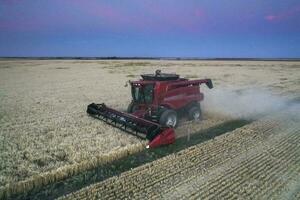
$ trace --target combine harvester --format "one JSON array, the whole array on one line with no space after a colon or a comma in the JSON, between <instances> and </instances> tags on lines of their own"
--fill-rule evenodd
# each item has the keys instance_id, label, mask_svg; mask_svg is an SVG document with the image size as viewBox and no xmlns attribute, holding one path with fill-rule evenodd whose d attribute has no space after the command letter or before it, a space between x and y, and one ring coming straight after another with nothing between
<instances>
[{"instance_id":1,"label":"combine harvester","mask_svg":"<svg viewBox=\"0 0 300 200\"><path fill-rule=\"evenodd\" d=\"M178 117L185 113L190 120L197 120L201 118L200 100L201 102L205 96L200 91L200 84L204 83L211 89L213 86L211 79L193 80L189 80L185 78L181 78L176 74L169 74L163 73L159 70L156 70L155 74L147 74L141 75L142 79L137 81L129 81L131 86L132 100L127 109L127 113L115 110L106 106L104 103L100 104L91 103L87 108L87 113L94 117L114 126L124 131L145 139L149 140L148 148L152 148L173 143L175 140L175 133L174 129L178 124Z\"/></svg>"}]
</instances>

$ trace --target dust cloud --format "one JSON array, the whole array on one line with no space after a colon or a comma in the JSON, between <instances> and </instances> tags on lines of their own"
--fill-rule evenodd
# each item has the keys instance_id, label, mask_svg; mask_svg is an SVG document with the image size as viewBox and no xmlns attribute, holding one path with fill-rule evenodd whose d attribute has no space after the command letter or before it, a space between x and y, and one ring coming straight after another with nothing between
<instances>
[{"instance_id":1,"label":"dust cloud","mask_svg":"<svg viewBox=\"0 0 300 200\"><path fill-rule=\"evenodd\" d=\"M290 106L290 102L287 98L278 96L273 94L269 90L256 88L250 89L239 90L232 88L223 88L225 89L217 88L212 89L204 92L205 98L202 104L202 109L206 112L211 114L218 115L235 118L252 119L256 119L264 115L269 114L273 112Z\"/></svg>"}]
</instances>

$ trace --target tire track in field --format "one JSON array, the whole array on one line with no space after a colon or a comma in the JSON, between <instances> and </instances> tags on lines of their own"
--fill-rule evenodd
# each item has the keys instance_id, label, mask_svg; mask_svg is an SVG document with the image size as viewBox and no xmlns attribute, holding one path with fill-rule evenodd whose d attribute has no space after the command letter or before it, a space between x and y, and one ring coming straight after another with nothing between
<instances>
[{"instance_id":1,"label":"tire track in field","mask_svg":"<svg viewBox=\"0 0 300 200\"><path fill-rule=\"evenodd\" d=\"M237 171L233 165L232 163L233 163L237 162L239 166L242 162L242 172L244 172L248 170L247 165L244 165L244 163L256 163L257 159L261 159L262 160L268 157L270 155L264 154L257 154L257 148L254 149L250 151L252 152L247 152L246 156L242 154L242 155L234 159L220 168L222 168L220 171L219 167L218 167L214 169L207 174L203 176L195 176L191 177L185 181L184 181L179 185L173 187L168 190L170 193L174 193L174 189L181 186L185 184L186 185L186 189L182 189L178 195L186 193L189 194L194 193L192 192L197 193L197 189L189 186L191 186L195 185L196 188L206 187L208 191L211 190L215 190L215 188L220 182L224 182L228 178L227 175L231 179L236 176L239 176L243 173L237 173ZM208 183L209 178L213 179L214 181ZM262 163L259 163L257 167L261 167ZM267 151L262 148L259 149L262 151ZM282 150L280 149L276 149L276 151ZM243 159L239 157L244 156ZM200 193L204 191L201 189ZM200 185L198 184L201 183Z\"/></svg>"},{"instance_id":2,"label":"tire track in field","mask_svg":"<svg viewBox=\"0 0 300 200\"><path fill-rule=\"evenodd\" d=\"M280 176L287 175L292 172L296 173L295 166L300 163L299 156L299 151L293 151L297 145L290 145L289 141L292 139L300 143L300 139L299 135L294 135L300 133L298 130L292 137L284 138L275 145L270 147L263 152L256 154L258 151L254 151L250 162L247 159L231 167L230 173L219 173L218 178L214 178L210 180L206 180L205 184L198 186L196 190L187 195L185 198L192 197L192 199L231 198L261 198L262 195L268 193L272 196L272 188L275 192L276 185L271 185L271 183L276 183L280 182ZM269 155L272 150L273 156ZM284 171L288 168L288 171ZM299 165L298 170L299 172Z\"/></svg>"}]
</instances>

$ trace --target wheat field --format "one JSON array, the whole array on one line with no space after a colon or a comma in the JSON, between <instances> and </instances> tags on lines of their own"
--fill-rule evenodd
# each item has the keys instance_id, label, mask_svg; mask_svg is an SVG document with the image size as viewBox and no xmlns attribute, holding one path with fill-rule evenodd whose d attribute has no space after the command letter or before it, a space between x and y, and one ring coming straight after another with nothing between
<instances>
[{"instance_id":1,"label":"wheat field","mask_svg":"<svg viewBox=\"0 0 300 200\"><path fill-rule=\"evenodd\" d=\"M160 69L164 72L175 72L184 77L193 79L200 78L212 78L216 91L227 89L239 92L252 88L256 89L263 88L271 93L282 97L293 98L298 97L300 92L300 86L299 62L251 61L179 61L157 60L26 60L16 60L2 59L0 63L0 181L0 193L4 198L13 194L26 192L34 188L58 181L112 161L143 150L148 142L136 138L86 115L86 107L90 102L104 103L118 110L125 110L130 101L130 89L123 87L126 81L138 79L141 73L153 73L156 69ZM222 115L209 107L210 99L214 97L214 93L205 87L201 87L208 99L203 105L204 117L202 123L182 122L176 131L176 137L184 137L187 133L192 134L205 130L231 120L233 116Z\"/></svg>"}]
</instances>

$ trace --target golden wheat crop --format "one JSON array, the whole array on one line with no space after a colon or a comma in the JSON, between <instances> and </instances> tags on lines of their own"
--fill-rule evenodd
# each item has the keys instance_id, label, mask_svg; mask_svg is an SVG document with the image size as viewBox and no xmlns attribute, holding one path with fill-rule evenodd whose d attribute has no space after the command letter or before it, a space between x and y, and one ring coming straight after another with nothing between
<instances>
[{"instance_id":1,"label":"golden wheat crop","mask_svg":"<svg viewBox=\"0 0 300 200\"><path fill-rule=\"evenodd\" d=\"M51 183L103 163L101 159L111 160L119 158L120 156L106 158L106 155L114 155L114 152L126 152L130 146L135 147L134 152L139 151L144 142L87 116L85 112L87 105L92 102L103 102L119 110L125 110L130 100L130 89L121 87L129 79L137 79L141 73L152 73L158 68L168 72L174 72L192 78L201 78L208 77L213 79L216 87L228 87L233 85L240 89L246 88L254 84L273 89L281 93L299 93L297 62L278 62L190 61L108 61L36 60L0 60L0 185L3 196L22 192ZM204 121L200 124L185 123L177 131L178 136L182 136L186 133L193 133L219 124L229 119L206 113ZM215 163L206 163L208 167ZM282 88L277 88L278 84Z\"/></svg>"},{"instance_id":2,"label":"golden wheat crop","mask_svg":"<svg viewBox=\"0 0 300 200\"><path fill-rule=\"evenodd\" d=\"M8 185L0 188L0 199L9 197L12 195L18 194L29 191L34 188L38 188L47 185L47 184L56 182L61 180L75 175L83 171L89 170L101 165L102 165L132 154L140 151L144 149L147 143L139 143L141 144L132 145L122 149L111 152L107 154L102 154L85 161L75 164L66 166L47 172L36 175L28 179L14 183Z\"/></svg>"}]
</instances>

